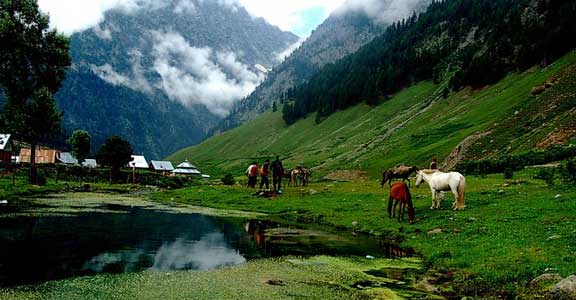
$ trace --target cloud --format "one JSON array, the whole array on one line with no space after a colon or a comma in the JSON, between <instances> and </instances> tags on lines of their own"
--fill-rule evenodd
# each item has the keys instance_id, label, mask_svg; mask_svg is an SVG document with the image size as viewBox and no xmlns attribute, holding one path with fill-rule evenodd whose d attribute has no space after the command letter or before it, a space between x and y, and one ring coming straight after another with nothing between
<instances>
[{"instance_id":1,"label":"cloud","mask_svg":"<svg viewBox=\"0 0 576 300\"><path fill-rule=\"evenodd\" d=\"M156 43L153 50L154 62L154 71L158 73L161 79L158 85L172 100L178 101L187 106L199 104L204 105L213 113L220 116L226 116L234 103L252 92L264 79L264 75L252 70L247 66L238 61L236 54L229 52L218 52L206 47L201 48L193 47L177 32L152 32Z\"/></svg>"},{"instance_id":2,"label":"cloud","mask_svg":"<svg viewBox=\"0 0 576 300\"><path fill-rule=\"evenodd\" d=\"M196 12L196 7L193 1L191 0L181 0L176 3L174 8L174 12L178 14L195 14Z\"/></svg>"},{"instance_id":3,"label":"cloud","mask_svg":"<svg viewBox=\"0 0 576 300\"><path fill-rule=\"evenodd\" d=\"M354 11L361 12L378 22L385 23L391 23L402 19L411 15L413 12L418 10L423 4L429 4L432 0L347 0L341 7L336 10L336 13L344 13L350 11Z\"/></svg>"},{"instance_id":4,"label":"cloud","mask_svg":"<svg viewBox=\"0 0 576 300\"><path fill-rule=\"evenodd\" d=\"M131 64L131 74L125 75L118 72L109 64L105 64L100 66L91 65L91 70L103 80L113 85L127 87L131 89L149 94L153 93L153 89L145 76L145 72L141 65L142 54L139 50L133 49L129 53Z\"/></svg>"},{"instance_id":5,"label":"cloud","mask_svg":"<svg viewBox=\"0 0 576 300\"><path fill-rule=\"evenodd\" d=\"M104 13L111 9L120 9L128 13L136 10L145 8L152 9L157 9L168 4L164 1L146 0L38 0L38 4L41 10L48 13L50 16L51 25L56 28L61 32L68 34L88 29L96 25L104 19Z\"/></svg>"},{"instance_id":6,"label":"cloud","mask_svg":"<svg viewBox=\"0 0 576 300\"><path fill-rule=\"evenodd\" d=\"M282 62L283 61L288 57L297 49L301 46L306 39L304 38L302 38L295 43L291 45L283 51L274 55L277 57L275 57L278 62Z\"/></svg>"}]
</instances>

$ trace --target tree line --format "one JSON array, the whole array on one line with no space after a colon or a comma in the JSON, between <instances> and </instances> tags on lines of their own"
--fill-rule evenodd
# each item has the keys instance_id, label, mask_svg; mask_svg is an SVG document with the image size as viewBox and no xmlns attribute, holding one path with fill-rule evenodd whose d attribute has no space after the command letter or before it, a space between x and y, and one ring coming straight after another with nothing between
<instances>
[{"instance_id":1,"label":"tree line","mask_svg":"<svg viewBox=\"0 0 576 300\"><path fill-rule=\"evenodd\" d=\"M432 80L436 83L446 83L447 92L469 86L477 88L497 82L512 71L524 70L538 64L547 65L576 47L576 23L572 21L576 12L576 2L559 0L536 1L522 0L446 0L432 2L427 11L419 15L415 14L388 27L382 36L378 37L355 53L333 64L329 64L307 82L290 91L286 96L282 117L289 125L317 111L317 123L334 112L362 102L372 105L379 104L401 89L423 80Z\"/></svg>"}]
</instances>

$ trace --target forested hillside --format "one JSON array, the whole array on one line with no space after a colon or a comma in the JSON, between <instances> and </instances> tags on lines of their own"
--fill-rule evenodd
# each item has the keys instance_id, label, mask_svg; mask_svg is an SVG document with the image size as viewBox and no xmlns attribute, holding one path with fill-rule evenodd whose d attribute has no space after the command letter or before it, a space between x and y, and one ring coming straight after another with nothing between
<instances>
[{"instance_id":1,"label":"forested hillside","mask_svg":"<svg viewBox=\"0 0 576 300\"><path fill-rule=\"evenodd\" d=\"M356 51L385 32L386 27L395 21L404 17L403 12L394 11L393 16L377 19L363 11L353 10L345 11L336 11L325 21L293 52L289 55L283 63L273 69L262 84L258 86L256 90L242 101L236 105L232 113L221 123L220 130L232 128L254 118L259 114L272 107L274 102L278 104L285 101L287 96L295 86L303 84L327 65L335 62ZM417 0L410 4L414 11L420 12L425 9L432 0ZM383 9L393 10L389 6L395 1L381 0Z\"/></svg>"},{"instance_id":2,"label":"forested hillside","mask_svg":"<svg viewBox=\"0 0 576 300\"><path fill-rule=\"evenodd\" d=\"M259 161L279 155L283 158L287 167L302 165L314 168L317 178L327 175L338 176L347 174L377 177L383 169L402 163L426 167L433 156L437 157L442 168L452 168L463 161L521 153L532 150L542 151L550 147L576 144L576 51L544 67L537 66L521 73L512 73L497 83L480 89L467 88L444 95L444 85L426 81L411 86L391 96L389 100L373 107L362 103L334 113L317 125L315 113L291 125L286 125L280 112L269 112L242 126L211 138L196 146L180 150L168 158L175 161L190 159L207 173L222 174L229 172L240 174L248 163L255 159ZM553 85L538 96L532 95L532 89L548 82Z\"/></svg>"},{"instance_id":3,"label":"forested hillside","mask_svg":"<svg viewBox=\"0 0 576 300\"><path fill-rule=\"evenodd\" d=\"M444 94L470 86L476 89L497 82L513 71L522 71L539 64L545 66L572 49L576 44L576 24L572 21L576 12L576 2L557 0L446 0L433 2L425 13L411 17L388 27L385 33L352 55L334 64L328 65L304 84L296 88L288 95L289 103L284 106L283 117L290 124L316 111L318 121L338 110L363 102L374 105L386 100L388 96L408 86L427 79L445 85Z\"/></svg>"}]
</instances>

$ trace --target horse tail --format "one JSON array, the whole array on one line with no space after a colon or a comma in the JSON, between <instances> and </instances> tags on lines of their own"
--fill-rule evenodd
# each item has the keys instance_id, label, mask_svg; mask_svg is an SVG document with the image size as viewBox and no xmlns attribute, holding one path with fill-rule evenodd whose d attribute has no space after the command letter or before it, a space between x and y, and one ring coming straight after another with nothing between
<instances>
[{"instance_id":1,"label":"horse tail","mask_svg":"<svg viewBox=\"0 0 576 300\"><path fill-rule=\"evenodd\" d=\"M411 195L409 188L405 185L404 186L406 194L406 202L408 206L408 213L411 224L412 223L414 222L415 214L414 208Z\"/></svg>"},{"instance_id":2,"label":"horse tail","mask_svg":"<svg viewBox=\"0 0 576 300\"><path fill-rule=\"evenodd\" d=\"M392 190L391 193L389 197L388 207L387 209L389 217L390 219L392 215L392 208L394 199L392 195Z\"/></svg>"},{"instance_id":3,"label":"horse tail","mask_svg":"<svg viewBox=\"0 0 576 300\"><path fill-rule=\"evenodd\" d=\"M382 176L381 187L382 188L384 187L387 177L387 171L383 172Z\"/></svg>"},{"instance_id":4,"label":"horse tail","mask_svg":"<svg viewBox=\"0 0 576 300\"><path fill-rule=\"evenodd\" d=\"M466 180L464 176L461 176L461 179L458 185L458 196L456 209L458 210L462 210L465 209L466 205L465 204L465 196Z\"/></svg>"}]
</instances>

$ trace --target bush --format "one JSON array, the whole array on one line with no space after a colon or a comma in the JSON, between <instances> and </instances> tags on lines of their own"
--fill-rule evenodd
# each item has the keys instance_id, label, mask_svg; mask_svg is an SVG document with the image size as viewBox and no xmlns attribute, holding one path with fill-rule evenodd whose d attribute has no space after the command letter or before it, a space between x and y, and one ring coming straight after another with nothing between
<instances>
[{"instance_id":1,"label":"bush","mask_svg":"<svg viewBox=\"0 0 576 300\"><path fill-rule=\"evenodd\" d=\"M232 174L226 174L221 180L224 185L226 185L230 186L235 184L235 180Z\"/></svg>"},{"instance_id":2,"label":"bush","mask_svg":"<svg viewBox=\"0 0 576 300\"><path fill-rule=\"evenodd\" d=\"M576 159L572 159L567 161L562 165L561 170L561 178L566 181L574 183L576 182Z\"/></svg>"},{"instance_id":3,"label":"bush","mask_svg":"<svg viewBox=\"0 0 576 300\"><path fill-rule=\"evenodd\" d=\"M535 179L537 179L544 180L547 184L552 185L554 182L554 177L556 172L555 169L549 168L540 168L537 173L532 177Z\"/></svg>"},{"instance_id":4,"label":"bush","mask_svg":"<svg viewBox=\"0 0 576 300\"><path fill-rule=\"evenodd\" d=\"M509 168L506 168L504 171L504 178L507 179L513 179L514 175L514 173L513 169Z\"/></svg>"}]
</instances>

